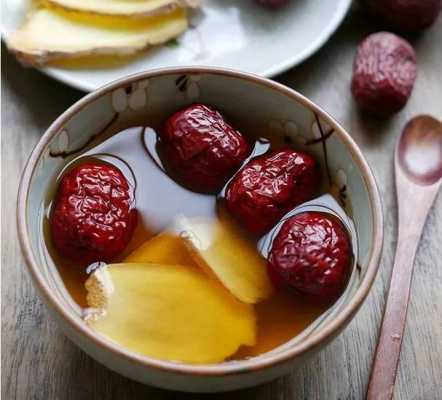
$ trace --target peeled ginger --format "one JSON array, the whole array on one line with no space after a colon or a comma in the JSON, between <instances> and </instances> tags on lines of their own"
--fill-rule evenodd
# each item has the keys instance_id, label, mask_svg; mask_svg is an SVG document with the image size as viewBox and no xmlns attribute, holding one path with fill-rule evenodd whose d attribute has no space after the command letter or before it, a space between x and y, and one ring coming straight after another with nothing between
<instances>
[{"instance_id":1,"label":"peeled ginger","mask_svg":"<svg viewBox=\"0 0 442 400\"><path fill-rule=\"evenodd\" d=\"M72 11L78 11L95 14L104 15L112 15L123 16L133 18L140 18L148 16L157 15L168 13L180 8L197 8L200 4L200 0L86 0L45 0L48 4L63 8Z\"/></svg>"},{"instance_id":2,"label":"peeled ginger","mask_svg":"<svg viewBox=\"0 0 442 400\"><path fill-rule=\"evenodd\" d=\"M180 237L171 232L166 231L157 235L145 242L126 257L124 262L129 263L152 263L189 266L197 266L194 260L191 256L184 240Z\"/></svg>"},{"instance_id":3,"label":"peeled ginger","mask_svg":"<svg viewBox=\"0 0 442 400\"><path fill-rule=\"evenodd\" d=\"M256 339L256 325L253 307L238 301L218 283L199 271L183 266L140 263L112 264L101 268L91 275L86 283L88 305L91 307L87 320L94 329L111 340L128 349L141 354L159 359L190 363L212 363L221 362L236 352L241 345L254 346Z\"/></svg>"},{"instance_id":4,"label":"peeled ginger","mask_svg":"<svg viewBox=\"0 0 442 400\"><path fill-rule=\"evenodd\" d=\"M67 12L50 8L40 8L30 14L24 25L10 36L7 42L8 48L12 50L23 63L34 65L42 65L48 62L79 58L89 56L108 55L129 56L153 46L162 44L176 37L186 30L188 25L186 11L182 9L163 15L134 20L120 17L104 17L72 12Z\"/></svg>"},{"instance_id":5,"label":"peeled ginger","mask_svg":"<svg viewBox=\"0 0 442 400\"><path fill-rule=\"evenodd\" d=\"M269 297L272 292L272 286L267 274L266 261L258 252L255 244L247 239L233 220L229 217L225 216L217 220L213 220L205 218L191 218L181 217L177 220L175 229L179 230L186 241L192 256L197 264L210 275L214 276L240 301L251 304L257 303Z\"/></svg>"}]
</instances>

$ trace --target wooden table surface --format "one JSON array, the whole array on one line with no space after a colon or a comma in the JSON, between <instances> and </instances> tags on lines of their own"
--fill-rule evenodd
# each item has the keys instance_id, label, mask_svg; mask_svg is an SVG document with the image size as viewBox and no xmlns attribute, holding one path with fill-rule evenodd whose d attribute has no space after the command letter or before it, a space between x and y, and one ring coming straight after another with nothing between
<instances>
[{"instance_id":1,"label":"wooden table surface","mask_svg":"<svg viewBox=\"0 0 442 400\"><path fill-rule=\"evenodd\" d=\"M408 119L419 113L429 113L442 120L442 16L431 29L413 40L418 60L418 77L410 102L401 113L386 121L377 121L359 114L348 92L355 46L366 34L383 28L372 24L360 10L352 10L339 30L322 50L302 65L277 78L282 82L306 95L330 112L352 135L363 151L375 172L382 196L385 220L385 241L380 271L372 291L359 313L342 335L302 368L283 378L262 386L228 394L198 395L169 392L141 385L118 375L95 362L65 338L50 317L36 294L26 270L17 239L15 217L15 203L19 178L28 156L44 131L55 118L83 94L48 78L31 69L23 69L2 47L2 313L2 395L5 400L20 399L68 400L87 399L256 399L260 400L313 399L364 399L393 260L397 220L392 167L392 157L395 140ZM440 194L429 217L417 257L407 324L395 393L395 399L442 400L442 196Z\"/></svg>"}]
</instances>

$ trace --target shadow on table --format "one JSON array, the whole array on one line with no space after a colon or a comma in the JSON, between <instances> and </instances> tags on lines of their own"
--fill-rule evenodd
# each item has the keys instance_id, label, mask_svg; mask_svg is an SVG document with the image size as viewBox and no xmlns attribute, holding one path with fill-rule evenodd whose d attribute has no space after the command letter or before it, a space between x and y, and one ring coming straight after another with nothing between
<instances>
[{"instance_id":1,"label":"shadow on table","mask_svg":"<svg viewBox=\"0 0 442 400\"><path fill-rule=\"evenodd\" d=\"M90 399L104 399L131 400L141 399L158 400L223 400L227 399L232 400L264 400L280 398L302 399L306 397L304 392L306 376L315 376L319 367L320 360L315 358L305 364L303 368L295 371L290 375L278 379L272 382L248 389L230 392L213 394L199 394L168 391L144 385L124 377L108 369L95 361L73 345L64 344L63 348L73 354L63 356L71 363L67 367L72 376L69 383L69 389L63 393L65 400L81 398L85 400ZM67 370L61 375L68 376Z\"/></svg>"}]
</instances>

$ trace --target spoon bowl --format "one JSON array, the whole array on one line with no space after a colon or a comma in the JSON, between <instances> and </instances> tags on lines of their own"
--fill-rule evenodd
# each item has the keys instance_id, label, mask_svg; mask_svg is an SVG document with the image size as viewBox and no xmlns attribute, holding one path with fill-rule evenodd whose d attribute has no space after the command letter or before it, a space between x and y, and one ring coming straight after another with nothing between
<instances>
[{"instance_id":1,"label":"spoon bowl","mask_svg":"<svg viewBox=\"0 0 442 400\"><path fill-rule=\"evenodd\" d=\"M419 185L431 185L442 179L442 125L439 121L432 117L427 115L420 115L409 121L404 130L399 140L397 150L398 165L411 181Z\"/></svg>"}]
</instances>

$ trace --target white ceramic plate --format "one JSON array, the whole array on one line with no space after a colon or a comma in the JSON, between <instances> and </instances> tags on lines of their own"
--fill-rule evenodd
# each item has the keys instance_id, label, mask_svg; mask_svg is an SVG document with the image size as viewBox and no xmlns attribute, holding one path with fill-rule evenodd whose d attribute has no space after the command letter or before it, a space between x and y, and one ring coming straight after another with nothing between
<instances>
[{"instance_id":1,"label":"white ceramic plate","mask_svg":"<svg viewBox=\"0 0 442 400\"><path fill-rule=\"evenodd\" d=\"M192 16L192 23L195 27L180 37L176 46L166 46L153 50L127 65L110 68L73 70L54 68L42 68L43 72L56 79L81 90L91 91L111 81L136 72L162 67L194 65L215 66L237 69L270 77L282 72L300 63L321 47L341 23L349 8L352 0L292 0L291 4L278 11L270 11L260 7L252 0L203 0L202 11ZM20 26L29 7L29 0L2 0L2 34L4 38Z\"/></svg>"}]
</instances>

